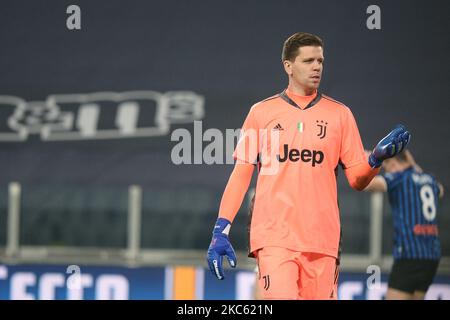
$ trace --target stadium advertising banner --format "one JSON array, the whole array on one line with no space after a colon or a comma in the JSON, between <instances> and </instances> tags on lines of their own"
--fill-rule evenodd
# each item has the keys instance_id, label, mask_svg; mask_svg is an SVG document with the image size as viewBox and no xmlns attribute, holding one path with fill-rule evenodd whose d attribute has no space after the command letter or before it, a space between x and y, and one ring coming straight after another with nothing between
<instances>
[{"instance_id":1,"label":"stadium advertising banner","mask_svg":"<svg viewBox=\"0 0 450 320\"><path fill-rule=\"evenodd\" d=\"M171 300L175 299L198 300L252 300L255 280L255 273L245 270L227 270L225 280L219 282L205 268L186 266L146 267L84 266L70 265L25 265L0 265L0 300L7 300L109 300L113 299L128 300ZM346 300L378 300L383 299L387 288L387 276L382 274L378 282L370 274L360 273L341 273L339 280L339 299ZM450 278L437 276L426 297L428 300L450 299Z\"/></svg>"}]
</instances>

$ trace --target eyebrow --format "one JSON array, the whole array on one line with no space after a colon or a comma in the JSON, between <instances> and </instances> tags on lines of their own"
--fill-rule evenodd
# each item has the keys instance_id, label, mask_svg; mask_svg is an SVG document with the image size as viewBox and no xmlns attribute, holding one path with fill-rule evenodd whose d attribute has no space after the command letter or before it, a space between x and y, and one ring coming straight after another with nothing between
<instances>
[{"instance_id":1,"label":"eyebrow","mask_svg":"<svg viewBox=\"0 0 450 320\"><path fill-rule=\"evenodd\" d=\"M308 61L315 60L315 58L311 57L307 58L303 58L302 61ZM320 57L321 58L317 58L317 60L321 60L324 61L324 58Z\"/></svg>"}]
</instances>

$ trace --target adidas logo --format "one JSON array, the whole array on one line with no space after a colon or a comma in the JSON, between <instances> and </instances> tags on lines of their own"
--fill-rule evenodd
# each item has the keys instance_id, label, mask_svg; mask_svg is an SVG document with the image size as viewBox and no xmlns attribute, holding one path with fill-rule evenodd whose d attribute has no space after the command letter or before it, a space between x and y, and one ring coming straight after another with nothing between
<instances>
[{"instance_id":1,"label":"adidas logo","mask_svg":"<svg viewBox=\"0 0 450 320\"><path fill-rule=\"evenodd\" d=\"M282 126L278 123L273 129L274 130L284 130Z\"/></svg>"}]
</instances>

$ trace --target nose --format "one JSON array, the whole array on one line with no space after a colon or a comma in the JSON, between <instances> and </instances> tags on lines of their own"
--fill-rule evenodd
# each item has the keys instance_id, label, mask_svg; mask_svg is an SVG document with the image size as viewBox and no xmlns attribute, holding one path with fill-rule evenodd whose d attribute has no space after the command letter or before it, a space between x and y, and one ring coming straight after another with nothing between
<instances>
[{"instance_id":1,"label":"nose","mask_svg":"<svg viewBox=\"0 0 450 320\"><path fill-rule=\"evenodd\" d=\"M316 61L315 61L313 65L313 70L316 71L320 71L322 68L322 64L320 62Z\"/></svg>"}]
</instances>

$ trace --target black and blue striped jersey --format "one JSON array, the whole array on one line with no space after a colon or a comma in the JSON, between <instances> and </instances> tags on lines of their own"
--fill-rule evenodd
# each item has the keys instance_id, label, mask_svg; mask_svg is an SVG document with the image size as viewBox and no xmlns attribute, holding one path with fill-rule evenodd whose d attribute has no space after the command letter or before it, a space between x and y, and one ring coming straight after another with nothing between
<instances>
[{"instance_id":1,"label":"black and blue striped jersey","mask_svg":"<svg viewBox=\"0 0 450 320\"><path fill-rule=\"evenodd\" d=\"M393 215L394 227L394 259L423 259L436 260L440 259L441 253L436 216L438 205L439 187L435 178L430 174L418 172L411 167L403 171L392 173L385 173L383 176L387 183L389 201Z\"/></svg>"}]
</instances>

